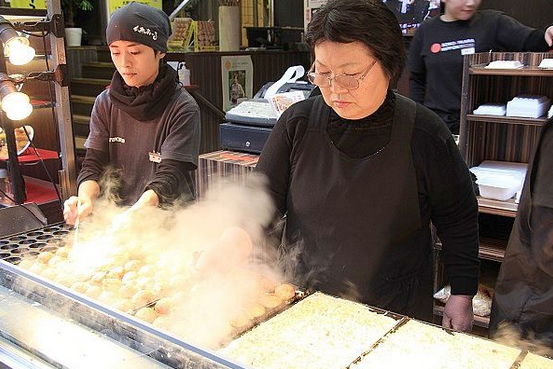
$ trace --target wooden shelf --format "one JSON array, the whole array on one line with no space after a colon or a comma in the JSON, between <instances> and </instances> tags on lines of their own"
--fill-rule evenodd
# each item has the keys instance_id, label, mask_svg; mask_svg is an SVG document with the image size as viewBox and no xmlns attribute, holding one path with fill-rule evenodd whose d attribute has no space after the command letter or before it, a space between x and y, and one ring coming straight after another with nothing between
<instances>
[{"instance_id":1,"label":"wooden shelf","mask_svg":"<svg viewBox=\"0 0 553 369\"><path fill-rule=\"evenodd\" d=\"M501 262L503 259L505 254L505 250L507 245L507 241L503 240L481 237L479 241L479 258L489 260ZM442 243L439 241L434 244L434 249L441 251L443 247Z\"/></svg>"},{"instance_id":2,"label":"wooden shelf","mask_svg":"<svg viewBox=\"0 0 553 369\"><path fill-rule=\"evenodd\" d=\"M467 120L471 121L475 121L493 123L499 123L521 125L542 126L549 120L545 117L541 118L533 118L515 117L505 116L489 115L485 115L467 114Z\"/></svg>"},{"instance_id":3,"label":"wooden shelf","mask_svg":"<svg viewBox=\"0 0 553 369\"><path fill-rule=\"evenodd\" d=\"M518 205L513 198L506 201L502 201L490 199L483 198L479 196L477 198L479 207L479 211L483 213L503 216L512 217L516 217L516 213L518 208Z\"/></svg>"},{"instance_id":4,"label":"wooden shelf","mask_svg":"<svg viewBox=\"0 0 553 369\"><path fill-rule=\"evenodd\" d=\"M479 258L484 259L501 262L503 259L505 254L505 250L507 245L507 241L503 240L494 239L481 237L480 239L479 254Z\"/></svg>"},{"instance_id":5,"label":"wooden shelf","mask_svg":"<svg viewBox=\"0 0 553 369\"><path fill-rule=\"evenodd\" d=\"M59 157L58 153L55 151L43 149L37 149L38 155L33 149L29 148L24 152L18 156L18 161L20 164L25 163L37 162L41 159L44 160L58 159ZM9 159L6 158L0 157L0 161L5 161ZM40 155L40 159L39 158Z\"/></svg>"},{"instance_id":6,"label":"wooden shelf","mask_svg":"<svg viewBox=\"0 0 553 369\"><path fill-rule=\"evenodd\" d=\"M476 75L506 76L529 76L527 77L536 76L540 77L542 76L549 77L553 77L553 70L549 69L545 69L536 67L527 67L516 69L488 69L481 66L472 66L469 71L469 74Z\"/></svg>"},{"instance_id":7,"label":"wooden shelf","mask_svg":"<svg viewBox=\"0 0 553 369\"><path fill-rule=\"evenodd\" d=\"M476 315L474 315L474 325L485 328L488 328L490 319L489 317L484 317ZM440 305L435 305L433 309L434 315L441 316L443 316L444 308L444 306Z\"/></svg>"}]
</instances>

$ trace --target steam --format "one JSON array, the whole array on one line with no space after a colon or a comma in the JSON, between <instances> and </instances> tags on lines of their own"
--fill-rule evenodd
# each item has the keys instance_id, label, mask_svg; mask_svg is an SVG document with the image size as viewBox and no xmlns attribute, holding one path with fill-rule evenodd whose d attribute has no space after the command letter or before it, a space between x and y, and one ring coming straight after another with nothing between
<instances>
[{"instance_id":1,"label":"steam","mask_svg":"<svg viewBox=\"0 0 553 369\"><path fill-rule=\"evenodd\" d=\"M45 277L114 308L133 314L161 329L185 340L209 348L217 348L270 313L275 306L261 304L266 296L276 297L275 287L288 280L278 263L283 261L276 248L265 234L276 214L263 177L251 174L239 184L222 180L213 185L203 199L186 207L177 206L170 209L147 208L133 213L130 221L123 227L112 227L127 209L115 206L110 196L97 201L92 215L81 223L77 242L72 246L73 234L69 234L63 245L55 251L40 254L36 260L26 260L21 266ZM225 265L200 272L197 267L198 258L209 248L221 240L228 230L237 228L247 231L253 243L253 252L247 260L238 260L232 257L232 251L227 255L222 255ZM155 304L163 302L163 310ZM59 307L58 311L71 308Z\"/></svg>"}]
</instances>

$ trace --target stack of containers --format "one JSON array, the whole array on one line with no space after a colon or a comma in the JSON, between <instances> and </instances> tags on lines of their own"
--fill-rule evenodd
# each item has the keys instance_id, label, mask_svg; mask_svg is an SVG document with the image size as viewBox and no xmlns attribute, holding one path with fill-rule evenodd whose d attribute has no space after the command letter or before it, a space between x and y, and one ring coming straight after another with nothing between
<instances>
[{"instance_id":1,"label":"stack of containers","mask_svg":"<svg viewBox=\"0 0 553 369\"><path fill-rule=\"evenodd\" d=\"M506 116L513 116L531 118L538 118L544 116L549 108L551 104L549 98L545 96L529 95L521 95L514 98L507 103L507 107Z\"/></svg>"}]
</instances>

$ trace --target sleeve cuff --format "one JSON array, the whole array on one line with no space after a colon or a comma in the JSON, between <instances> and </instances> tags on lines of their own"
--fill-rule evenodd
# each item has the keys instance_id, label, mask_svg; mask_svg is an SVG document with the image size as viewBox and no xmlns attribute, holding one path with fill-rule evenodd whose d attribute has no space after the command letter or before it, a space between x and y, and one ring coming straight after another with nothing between
<instances>
[{"instance_id":1,"label":"sleeve cuff","mask_svg":"<svg viewBox=\"0 0 553 369\"><path fill-rule=\"evenodd\" d=\"M451 295L470 295L472 296L476 294L478 290L478 277L474 278L459 277L455 278L449 280L451 287Z\"/></svg>"}]
</instances>

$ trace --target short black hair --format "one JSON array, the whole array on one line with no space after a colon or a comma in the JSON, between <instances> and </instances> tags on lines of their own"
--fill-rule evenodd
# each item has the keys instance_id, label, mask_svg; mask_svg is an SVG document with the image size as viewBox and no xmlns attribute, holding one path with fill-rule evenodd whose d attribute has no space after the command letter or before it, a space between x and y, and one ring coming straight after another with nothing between
<instances>
[{"instance_id":1,"label":"short black hair","mask_svg":"<svg viewBox=\"0 0 553 369\"><path fill-rule=\"evenodd\" d=\"M320 42L327 40L340 43L348 43L359 41L369 48L380 62L393 84L399 79L405 65L406 57L403 36L397 19L391 10L380 0L330 0L327 4L315 12L307 29L306 40L312 49Z\"/></svg>"}]
</instances>

